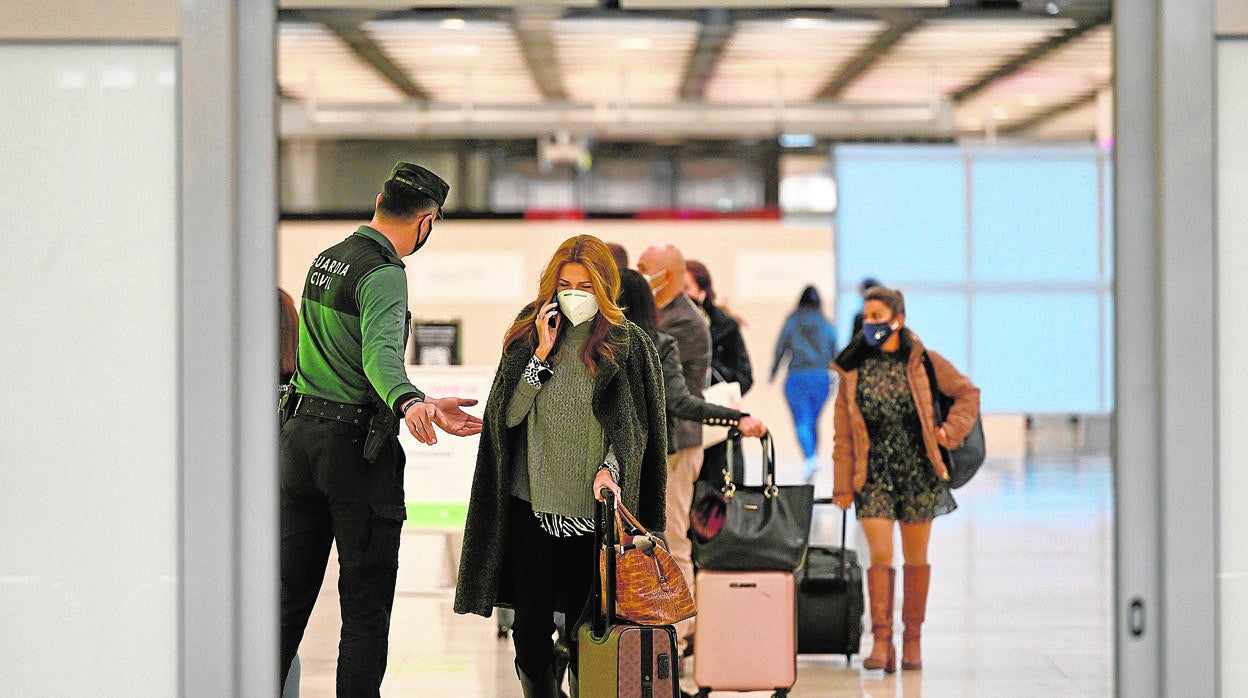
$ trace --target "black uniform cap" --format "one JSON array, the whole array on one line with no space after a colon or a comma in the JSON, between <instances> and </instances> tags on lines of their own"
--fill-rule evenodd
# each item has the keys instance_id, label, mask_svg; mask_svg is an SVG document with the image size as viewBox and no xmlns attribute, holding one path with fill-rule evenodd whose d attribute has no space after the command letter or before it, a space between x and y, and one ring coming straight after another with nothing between
<instances>
[{"instance_id":1,"label":"black uniform cap","mask_svg":"<svg viewBox=\"0 0 1248 698\"><path fill-rule=\"evenodd\" d=\"M438 205L438 217L441 217L441 210L450 187L445 181L431 171L417 165L399 160L394 166L388 181L393 180L410 187L426 195Z\"/></svg>"}]
</instances>

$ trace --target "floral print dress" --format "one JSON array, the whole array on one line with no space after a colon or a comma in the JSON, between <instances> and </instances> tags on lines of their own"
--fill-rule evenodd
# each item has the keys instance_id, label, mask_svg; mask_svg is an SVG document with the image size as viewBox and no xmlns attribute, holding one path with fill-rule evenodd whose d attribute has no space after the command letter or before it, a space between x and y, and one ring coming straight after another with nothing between
<instances>
[{"instance_id":1,"label":"floral print dress","mask_svg":"<svg viewBox=\"0 0 1248 698\"><path fill-rule=\"evenodd\" d=\"M883 518L908 523L929 521L956 508L948 487L936 474L926 454L919 415L907 378L905 357L909 355L908 346L898 351L878 353L865 359L858 370L857 402L866 424L869 440L867 477L863 488L855 494L856 518Z\"/></svg>"}]
</instances>

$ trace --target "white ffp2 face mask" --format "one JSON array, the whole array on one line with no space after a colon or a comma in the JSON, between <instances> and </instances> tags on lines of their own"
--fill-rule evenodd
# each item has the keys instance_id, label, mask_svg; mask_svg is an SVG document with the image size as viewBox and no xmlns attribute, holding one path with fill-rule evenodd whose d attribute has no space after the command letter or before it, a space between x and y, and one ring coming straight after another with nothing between
<instances>
[{"instance_id":1,"label":"white ffp2 face mask","mask_svg":"<svg viewBox=\"0 0 1248 698\"><path fill-rule=\"evenodd\" d=\"M594 317L599 312L596 297L591 293L580 290L569 289L557 293L557 300L560 310L575 327Z\"/></svg>"}]
</instances>

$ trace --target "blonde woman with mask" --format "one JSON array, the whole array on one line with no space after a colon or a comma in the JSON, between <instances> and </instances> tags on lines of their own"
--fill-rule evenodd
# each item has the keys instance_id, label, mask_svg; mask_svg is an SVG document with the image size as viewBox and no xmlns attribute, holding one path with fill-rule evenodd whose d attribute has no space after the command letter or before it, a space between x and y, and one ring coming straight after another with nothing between
<instances>
[{"instance_id":1,"label":"blonde woman with mask","mask_svg":"<svg viewBox=\"0 0 1248 698\"><path fill-rule=\"evenodd\" d=\"M564 241L549 261L540 278L535 299L522 310L503 340L503 353L486 406L466 525L455 611L489 616L496 604L515 608L513 631L517 672L525 698L553 698L557 694L552 637L554 611L561 611L569 624L580 616L588 597L597 552L593 549L594 500L602 487L612 490L649 530L660 531L665 527L666 431L663 373L657 352L648 335L625 317L616 302L620 284L619 272L605 242L582 234ZM562 634L571 641L569 666L576 669L578 652L571 627Z\"/></svg>"}]
</instances>

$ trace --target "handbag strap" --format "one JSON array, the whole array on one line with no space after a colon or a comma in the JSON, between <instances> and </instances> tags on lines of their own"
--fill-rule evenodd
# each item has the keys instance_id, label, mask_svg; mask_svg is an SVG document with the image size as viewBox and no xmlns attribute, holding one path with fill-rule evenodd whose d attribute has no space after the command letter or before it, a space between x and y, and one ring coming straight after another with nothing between
<instances>
[{"instance_id":1,"label":"handbag strap","mask_svg":"<svg viewBox=\"0 0 1248 698\"><path fill-rule=\"evenodd\" d=\"M625 530L624 524L628 524L630 530L634 535L651 536L650 531L643 526L622 502L616 501L615 508L615 517L616 539L617 544L622 541Z\"/></svg>"},{"instance_id":2,"label":"handbag strap","mask_svg":"<svg viewBox=\"0 0 1248 698\"><path fill-rule=\"evenodd\" d=\"M772 497L779 493L775 481L775 469L776 465L775 448L771 432L767 431L759 440L763 451L763 460L762 477L765 493L768 497ZM726 496L730 498L735 494L736 486L732 479L730 468L734 458L735 441L743 436L737 428L731 427L726 442L725 466L722 472L725 483L722 490Z\"/></svg>"},{"instance_id":3,"label":"handbag strap","mask_svg":"<svg viewBox=\"0 0 1248 698\"><path fill-rule=\"evenodd\" d=\"M930 359L925 349L921 357L929 380L929 387L931 391L935 422L938 425L943 424L944 420L939 400L936 394L939 389L935 374L934 367Z\"/></svg>"}]
</instances>

